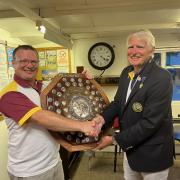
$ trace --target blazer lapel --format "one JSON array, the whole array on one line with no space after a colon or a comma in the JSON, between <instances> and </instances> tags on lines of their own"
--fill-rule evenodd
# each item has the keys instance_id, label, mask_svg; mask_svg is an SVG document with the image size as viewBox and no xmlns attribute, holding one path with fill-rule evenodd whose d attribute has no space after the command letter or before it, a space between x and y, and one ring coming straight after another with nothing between
<instances>
[{"instance_id":1,"label":"blazer lapel","mask_svg":"<svg viewBox=\"0 0 180 180\"><path fill-rule=\"evenodd\" d=\"M131 100L142 87L145 81L146 79L147 81L148 76L151 71L152 67L154 63L153 61L149 61L149 63L145 66L143 71L142 74L140 74L135 85L131 92L131 93L126 103L124 103L124 104L123 108L122 113L123 114L128 105ZM127 81L128 84L126 89L124 90L126 91L124 95L123 93L124 98L123 96L124 99L122 100L125 102L126 98L127 90L129 83L129 81Z\"/></svg>"},{"instance_id":2,"label":"blazer lapel","mask_svg":"<svg viewBox=\"0 0 180 180\"><path fill-rule=\"evenodd\" d=\"M127 92L130 80L129 76L127 75L126 79L123 85L125 87L122 88L123 92L122 90L122 97L121 95L122 101L121 107L123 108L125 106L126 102L126 100Z\"/></svg>"},{"instance_id":3,"label":"blazer lapel","mask_svg":"<svg viewBox=\"0 0 180 180\"><path fill-rule=\"evenodd\" d=\"M126 104L127 106L129 102L133 97L139 90L140 88L140 84L142 83L141 80L136 79L138 80L137 81L129 96L128 100L127 100Z\"/></svg>"}]
</instances>

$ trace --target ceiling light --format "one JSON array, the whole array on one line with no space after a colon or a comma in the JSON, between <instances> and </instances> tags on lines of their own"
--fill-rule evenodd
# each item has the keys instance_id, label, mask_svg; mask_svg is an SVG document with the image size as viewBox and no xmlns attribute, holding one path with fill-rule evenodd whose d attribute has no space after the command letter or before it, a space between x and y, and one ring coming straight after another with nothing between
<instances>
[{"instance_id":1,"label":"ceiling light","mask_svg":"<svg viewBox=\"0 0 180 180\"><path fill-rule=\"evenodd\" d=\"M46 30L46 27L43 25L42 25L38 27L38 30L44 34L45 34Z\"/></svg>"},{"instance_id":2,"label":"ceiling light","mask_svg":"<svg viewBox=\"0 0 180 180\"><path fill-rule=\"evenodd\" d=\"M36 26L38 30L44 34L45 34L46 30L46 28L42 23L41 21L37 20L36 22Z\"/></svg>"}]
</instances>

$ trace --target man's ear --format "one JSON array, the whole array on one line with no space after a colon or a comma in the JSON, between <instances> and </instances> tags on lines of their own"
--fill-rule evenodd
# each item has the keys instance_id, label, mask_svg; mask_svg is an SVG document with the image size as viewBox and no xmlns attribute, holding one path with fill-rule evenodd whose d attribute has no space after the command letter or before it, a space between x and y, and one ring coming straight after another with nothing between
<instances>
[{"instance_id":1,"label":"man's ear","mask_svg":"<svg viewBox=\"0 0 180 180\"><path fill-rule=\"evenodd\" d=\"M152 50L153 54L155 51L155 47L153 47Z\"/></svg>"}]
</instances>

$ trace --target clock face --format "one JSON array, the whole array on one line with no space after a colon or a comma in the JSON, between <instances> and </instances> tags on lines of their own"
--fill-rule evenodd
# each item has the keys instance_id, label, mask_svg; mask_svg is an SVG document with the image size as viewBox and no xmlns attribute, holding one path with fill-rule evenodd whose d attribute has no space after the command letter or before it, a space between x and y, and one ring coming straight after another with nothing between
<instances>
[{"instance_id":1,"label":"clock face","mask_svg":"<svg viewBox=\"0 0 180 180\"><path fill-rule=\"evenodd\" d=\"M111 66L113 64L115 56L113 48L108 44L103 42L99 42L101 43L97 43L92 46L89 51L88 56L89 63L95 68L99 70L104 70Z\"/></svg>"}]
</instances>

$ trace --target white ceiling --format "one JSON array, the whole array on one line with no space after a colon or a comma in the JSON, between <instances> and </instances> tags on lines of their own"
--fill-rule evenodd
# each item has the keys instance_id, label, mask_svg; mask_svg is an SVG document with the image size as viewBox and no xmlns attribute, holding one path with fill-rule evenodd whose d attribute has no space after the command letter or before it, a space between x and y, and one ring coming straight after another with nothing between
<instances>
[{"instance_id":1,"label":"white ceiling","mask_svg":"<svg viewBox=\"0 0 180 180\"><path fill-rule=\"evenodd\" d=\"M0 28L8 31L11 37L19 38L28 44L32 44L33 45L38 42L40 43L45 41L44 38L49 39L55 42L59 43L70 48L72 40L79 39L105 37L114 37L119 36L123 33L138 29L147 28L152 30L156 34L170 34L175 36L180 35L180 0L150 0L152 1L144 0L34 0L0 0ZM46 26L47 32L44 37L35 27L37 20L42 22Z\"/></svg>"}]
</instances>

